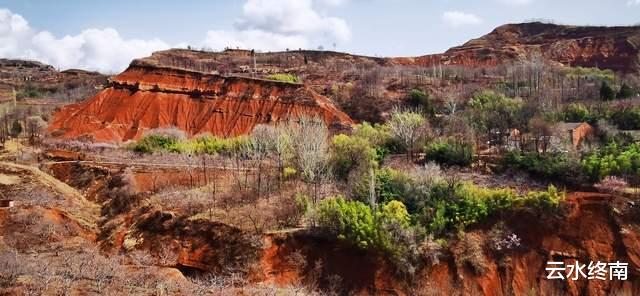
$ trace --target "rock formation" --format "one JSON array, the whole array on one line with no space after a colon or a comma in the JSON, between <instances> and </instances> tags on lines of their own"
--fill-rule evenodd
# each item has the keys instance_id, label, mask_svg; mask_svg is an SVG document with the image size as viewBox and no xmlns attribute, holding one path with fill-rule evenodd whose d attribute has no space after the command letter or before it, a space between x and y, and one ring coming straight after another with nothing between
<instances>
[{"instance_id":1,"label":"rock formation","mask_svg":"<svg viewBox=\"0 0 640 296\"><path fill-rule=\"evenodd\" d=\"M113 78L109 86L94 97L84 102L66 107L57 114L48 129L56 135L68 138L87 136L99 141L123 141L139 138L146 130L174 126L185 131L191 136L207 133L223 137L235 136L250 132L256 124L271 123L286 120L295 120L302 116L321 117L330 127L342 127L352 124L352 120L334 106L330 100L316 93L304 85L232 76L224 76L196 71L151 65L138 62L131 65L127 70Z\"/></svg>"}]
</instances>

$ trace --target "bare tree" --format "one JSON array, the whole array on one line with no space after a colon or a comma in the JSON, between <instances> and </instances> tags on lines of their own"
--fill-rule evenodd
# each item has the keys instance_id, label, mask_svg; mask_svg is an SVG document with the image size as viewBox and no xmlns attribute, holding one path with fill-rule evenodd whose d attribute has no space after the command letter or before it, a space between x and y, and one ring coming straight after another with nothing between
<instances>
[{"instance_id":1,"label":"bare tree","mask_svg":"<svg viewBox=\"0 0 640 296\"><path fill-rule=\"evenodd\" d=\"M259 125L254 128L251 137L251 142L250 157L257 165L257 195L259 199L262 193L263 181L263 163L275 149L277 137L277 131L272 126L264 125Z\"/></svg>"},{"instance_id":2,"label":"bare tree","mask_svg":"<svg viewBox=\"0 0 640 296\"><path fill-rule=\"evenodd\" d=\"M550 143L551 138L553 134L553 130L551 124L546 121L542 118L538 117L533 117L529 122L529 129L531 132L535 145L536 152L538 153L542 152L543 154L547 152L548 147Z\"/></svg>"},{"instance_id":3,"label":"bare tree","mask_svg":"<svg viewBox=\"0 0 640 296\"><path fill-rule=\"evenodd\" d=\"M413 159L413 151L417 142L426 134L427 129L426 125L427 121L421 113L415 110L405 109L399 107L395 107L392 112L391 117L388 123L392 136L400 142L408 152L408 160Z\"/></svg>"},{"instance_id":4,"label":"bare tree","mask_svg":"<svg viewBox=\"0 0 640 296\"><path fill-rule=\"evenodd\" d=\"M300 117L298 128L294 130L293 140L293 144L296 162L304 182L313 186L313 200L315 204L318 199L318 192L320 185L328 173L328 129L322 120L317 118Z\"/></svg>"},{"instance_id":5,"label":"bare tree","mask_svg":"<svg viewBox=\"0 0 640 296\"><path fill-rule=\"evenodd\" d=\"M39 139L43 130L46 126L47 125L45 121L39 116L29 116L26 120L26 127L29 138L29 140L31 144L35 144L37 139Z\"/></svg>"}]
</instances>

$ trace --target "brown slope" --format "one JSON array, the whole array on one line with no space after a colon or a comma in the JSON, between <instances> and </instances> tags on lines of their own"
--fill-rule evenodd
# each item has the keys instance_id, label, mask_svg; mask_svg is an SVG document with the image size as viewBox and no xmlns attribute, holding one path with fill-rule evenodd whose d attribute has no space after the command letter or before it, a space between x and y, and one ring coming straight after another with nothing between
<instances>
[{"instance_id":1,"label":"brown slope","mask_svg":"<svg viewBox=\"0 0 640 296\"><path fill-rule=\"evenodd\" d=\"M129 69L113 78L110 86L87 101L66 107L56 114L48 129L54 134L66 138L88 136L98 141L124 141L138 138L148 129L174 126L186 131L190 136L205 133L226 137L248 133L258 124L298 118L303 115L321 117L328 125L340 127L354 123L349 117L340 111L325 97L319 95L303 85L237 77L227 77L182 69L137 65L132 65Z\"/></svg>"}]
</instances>

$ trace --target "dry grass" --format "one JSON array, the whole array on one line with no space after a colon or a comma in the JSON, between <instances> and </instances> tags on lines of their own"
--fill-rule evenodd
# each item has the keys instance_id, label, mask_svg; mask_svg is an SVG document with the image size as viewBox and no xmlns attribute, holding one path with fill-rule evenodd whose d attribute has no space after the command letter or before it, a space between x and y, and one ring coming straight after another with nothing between
<instances>
[{"instance_id":1,"label":"dry grass","mask_svg":"<svg viewBox=\"0 0 640 296\"><path fill-rule=\"evenodd\" d=\"M12 176L4 174L0 174L0 185L14 185L19 183L20 182L20 178L17 176Z\"/></svg>"}]
</instances>

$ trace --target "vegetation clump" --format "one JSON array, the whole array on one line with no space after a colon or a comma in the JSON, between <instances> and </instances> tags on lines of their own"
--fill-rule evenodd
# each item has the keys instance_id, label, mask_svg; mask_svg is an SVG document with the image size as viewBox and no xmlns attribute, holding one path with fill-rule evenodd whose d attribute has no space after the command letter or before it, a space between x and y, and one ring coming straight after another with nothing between
<instances>
[{"instance_id":1,"label":"vegetation clump","mask_svg":"<svg viewBox=\"0 0 640 296\"><path fill-rule=\"evenodd\" d=\"M293 83L302 83L302 79L299 77L293 74L272 74L265 77L266 79L271 80L282 82Z\"/></svg>"},{"instance_id":2,"label":"vegetation clump","mask_svg":"<svg viewBox=\"0 0 640 296\"><path fill-rule=\"evenodd\" d=\"M508 168L512 168L521 170L538 177L548 180L556 180L567 184L578 185L584 183L584 172L579 159L571 155L564 153L539 153L531 152L511 151L506 154L503 159L503 164Z\"/></svg>"},{"instance_id":3,"label":"vegetation clump","mask_svg":"<svg viewBox=\"0 0 640 296\"><path fill-rule=\"evenodd\" d=\"M635 143L625 146L619 145L615 143L611 144L596 150L585 157L582 162L586 173L592 181L598 181L610 176L636 176L640 174L640 145Z\"/></svg>"},{"instance_id":4,"label":"vegetation clump","mask_svg":"<svg viewBox=\"0 0 640 296\"><path fill-rule=\"evenodd\" d=\"M433 142L425 147L425 151L426 159L429 160L434 161L442 165L449 166L458 166L465 167L472 164L474 155L473 146L467 143L452 141L441 141L437 142Z\"/></svg>"}]
</instances>

